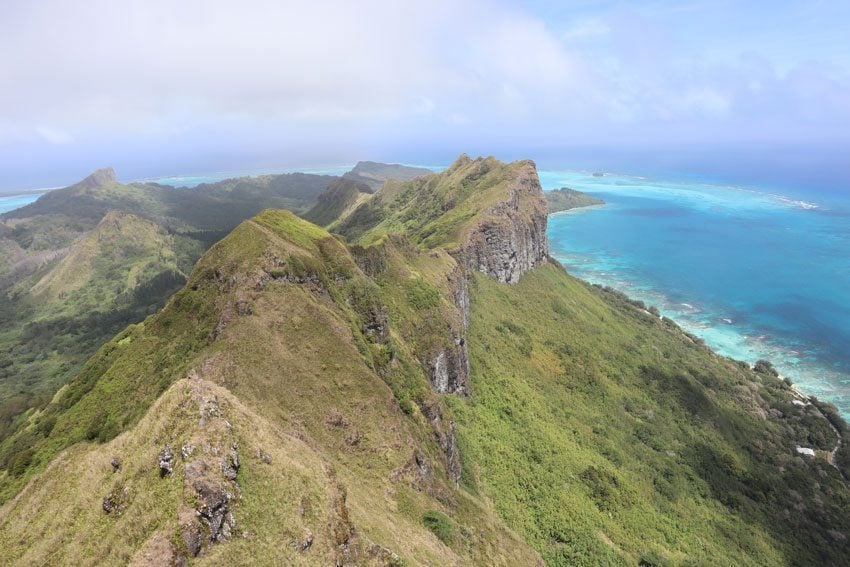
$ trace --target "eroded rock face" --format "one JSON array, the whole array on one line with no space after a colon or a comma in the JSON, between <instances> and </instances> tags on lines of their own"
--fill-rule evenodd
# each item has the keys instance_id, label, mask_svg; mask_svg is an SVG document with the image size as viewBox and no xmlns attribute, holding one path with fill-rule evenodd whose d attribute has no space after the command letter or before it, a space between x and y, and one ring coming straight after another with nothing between
<instances>
[{"instance_id":1,"label":"eroded rock face","mask_svg":"<svg viewBox=\"0 0 850 567\"><path fill-rule=\"evenodd\" d=\"M449 327L449 346L442 348L433 355L431 359L424 361L428 369L432 386L438 393L451 393L461 395L470 395L469 382L469 365L468 348L466 342L466 330L468 325L470 304L467 275L465 266L459 262L459 266L448 276L452 291L452 298L459 313L459 322L452 323Z\"/></svg>"},{"instance_id":2,"label":"eroded rock face","mask_svg":"<svg viewBox=\"0 0 850 567\"><path fill-rule=\"evenodd\" d=\"M546 233L548 209L534 164L529 161L508 191L506 199L493 205L482 215L482 219L469 235L466 244L462 245L460 253L467 269L480 271L504 283L516 284L522 275L545 261L548 255L548 242Z\"/></svg>"},{"instance_id":3,"label":"eroded rock face","mask_svg":"<svg viewBox=\"0 0 850 567\"><path fill-rule=\"evenodd\" d=\"M192 485L198 497L199 505L197 509L202 521L206 523L209 530L209 541L213 543L230 538L235 527L235 520L230 509L230 502L233 495L220 487L201 479Z\"/></svg>"},{"instance_id":4,"label":"eroded rock face","mask_svg":"<svg viewBox=\"0 0 850 567\"><path fill-rule=\"evenodd\" d=\"M461 470L460 454L457 446L456 433L456 422L450 421L448 427L444 426L443 413L440 403L434 400L424 402L420 407L423 413L430 423L437 442L445 455L446 470L449 476L455 484L459 484L462 468Z\"/></svg>"},{"instance_id":5,"label":"eroded rock face","mask_svg":"<svg viewBox=\"0 0 850 567\"><path fill-rule=\"evenodd\" d=\"M462 395L468 393L469 362L465 338L461 336L456 336L452 338L453 346L438 352L433 361L431 369L432 384L435 390L440 393L452 393Z\"/></svg>"},{"instance_id":6,"label":"eroded rock face","mask_svg":"<svg viewBox=\"0 0 850 567\"><path fill-rule=\"evenodd\" d=\"M449 428L449 433L446 437L444 449L447 460L447 471L456 485L459 484L462 470L461 468L460 455L457 445L456 434L456 423L451 420Z\"/></svg>"},{"instance_id":7,"label":"eroded rock face","mask_svg":"<svg viewBox=\"0 0 850 567\"><path fill-rule=\"evenodd\" d=\"M129 503L130 495L129 490L125 487L123 488L115 488L108 494L104 498L102 502L102 508L105 513L116 516L120 516Z\"/></svg>"},{"instance_id":8,"label":"eroded rock face","mask_svg":"<svg viewBox=\"0 0 850 567\"><path fill-rule=\"evenodd\" d=\"M190 556L202 555L211 545L231 538L235 534L236 522L233 511L239 500L240 490L237 479L241 463L238 445L234 437L233 426L227 419L228 405L220 403L216 396L210 392L198 371L194 370L189 373L190 394L197 409L197 426L182 444L180 455L187 464L183 468L184 499L178 514L181 538Z\"/></svg>"},{"instance_id":9,"label":"eroded rock face","mask_svg":"<svg viewBox=\"0 0 850 567\"><path fill-rule=\"evenodd\" d=\"M459 266L449 277L454 303L460 314L461 323L450 328L450 345L432 354L430 359L424 361L429 371L432 385L438 393L469 394L469 360L466 339L466 329L469 323L470 301L468 286L469 271L480 271L506 284L516 284L524 273L547 261L548 256L547 223L547 206L534 163L529 161L524 165L511 186L507 188L505 199L494 204L480 215L480 220L468 234L465 243L451 252Z\"/></svg>"},{"instance_id":10,"label":"eroded rock face","mask_svg":"<svg viewBox=\"0 0 850 567\"><path fill-rule=\"evenodd\" d=\"M234 481L236 480L240 464L238 454L237 446L234 442L231 447L230 454L226 457L222 459L220 465L223 476L228 479Z\"/></svg>"},{"instance_id":11,"label":"eroded rock face","mask_svg":"<svg viewBox=\"0 0 850 567\"><path fill-rule=\"evenodd\" d=\"M160 453L158 457L158 464L161 478L173 472L173 466L174 458L171 450L170 445L166 445Z\"/></svg>"}]
</instances>

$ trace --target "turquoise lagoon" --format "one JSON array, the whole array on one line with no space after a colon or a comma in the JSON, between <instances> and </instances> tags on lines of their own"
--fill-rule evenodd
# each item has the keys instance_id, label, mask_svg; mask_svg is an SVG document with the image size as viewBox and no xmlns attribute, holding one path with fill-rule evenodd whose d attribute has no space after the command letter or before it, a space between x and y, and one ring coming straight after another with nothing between
<instances>
[{"instance_id":1,"label":"turquoise lagoon","mask_svg":"<svg viewBox=\"0 0 850 567\"><path fill-rule=\"evenodd\" d=\"M550 215L549 223L550 252L574 275L592 283L610 286L659 309L721 354L751 363L760 358L768 359L802 391L834 404L850 419L850 199L834 188L777 189L717 184L698 178L649 179L635 176L569 171L540 171L541 181L546 190L566 186L603 198L605 205Z\"/></svg>"}]
</instances>

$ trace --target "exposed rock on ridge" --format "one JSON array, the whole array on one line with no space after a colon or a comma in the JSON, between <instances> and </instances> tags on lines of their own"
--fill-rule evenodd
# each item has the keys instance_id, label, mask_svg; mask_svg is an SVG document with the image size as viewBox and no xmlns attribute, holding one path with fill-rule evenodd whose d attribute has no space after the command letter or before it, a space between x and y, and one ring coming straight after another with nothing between
<instances>
[{"instance_id":1,"label":"exposed rock on ridge","mask_svg":"<svg viewBox=\"0 0 850 567\"><path fill-rule=\"evenodd\" d=\"M469 318L468 270L477 270L494 278L503 283L516 284L522 275L547 260L548 244L546 233L548 210L534 161L520 162L521 168L510 182L502 198L478 215L463 244L452 252L459 266L449 277L452 288L452 298L461 315L460 329L452 329L451 347L438 351L430 367L431 382L437 392L469 395L469 360L465 334ZM450 169L473 166L470 176L476 176L487 167L487 160L480 158L473 160L464 153Z\"/></svg>"},{"instance_id":2,"label":"exposed rock on ridge","mask_svg":"<svg viewBox=\"0 0 850 567\"><path fill-rule=\"evenodd\" d=\"M480 271L504 283L516 284L522 275L545 261L548 255L548 244L546 232L548 209L534 162L525 161L521 170L509 186L505 200L499 201L479 215L480 219L469 233L466 243L461 246L459 256L468 269Z\"/></svg>"}]
</instances>

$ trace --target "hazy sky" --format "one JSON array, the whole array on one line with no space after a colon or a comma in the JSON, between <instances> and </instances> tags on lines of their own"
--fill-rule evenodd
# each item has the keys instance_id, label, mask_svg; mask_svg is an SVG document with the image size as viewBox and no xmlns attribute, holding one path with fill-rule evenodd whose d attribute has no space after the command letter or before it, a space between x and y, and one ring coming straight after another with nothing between
<instances>
[{"instance_id":1,"label":"hazy sky","mask_svg":"<svg viewBox=\"0 0 850 567\"><path fill-rule=\"evenodd\" d=\"M0 190L68 183L98 166L115 165L121 178L244 168L331 164L368 158L442 164L460 152L530 157L570 166L571 157L621 151L658 155L686 148L769 152L776 148L850 148L850 1L741 1L705 0L514 2L475 0L383 1L179 0L0 0Z\"/></svg>"}]
</instances>

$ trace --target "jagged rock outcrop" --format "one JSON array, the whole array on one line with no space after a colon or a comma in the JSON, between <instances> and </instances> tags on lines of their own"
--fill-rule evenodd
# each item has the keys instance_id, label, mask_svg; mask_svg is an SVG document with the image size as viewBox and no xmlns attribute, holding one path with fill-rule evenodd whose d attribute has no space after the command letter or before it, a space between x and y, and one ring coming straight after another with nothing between
<instances>
[{"instance_id":1,"label":"jagged rock outcrop","mask_svg":"<svg viewBox=\"0 0 850 567\"><path fill-rule=\"evenodd\" d=\"M548 255L548 244L546 232L548 211L546 202L534 163L529 160L523 164L522 168L508 187L504 198L490 207L482 214L457 254L468 269L480 271L504 283L515 284L523 274L545 261Z\"/></svg>"},{"instance_id":2,"label":"jagged rock outcrop","mask_svg":"<svg viewBox=\"0 0 850 567\"><path fill-rule=\"evenodd\" d=\"M524 273L548 260L548 243L546 234L548 210L535 165L531 160L517 163L518 168L497 201L482 212L467 231L464 243L451 252L459 266L449 277L454 302L461 315L461 328L451 328L451 346L437 352L430 361L429 371L434 389L441 393L469 394L469 361L465 335L469 317L469 300L468 283L469 271L480 271L506 284L516 284ZM480 158L474 160L463 154L450 169L469 168L469 178L484 174L489 166L487 160Z\"/></svg>"},{"instance_id":3,"label":"jagged rock outcrop","mask_svg":"<svg viewBox=\"0 0 850 567\"><path fill-rule=\"evenodd\" d=\"M166 445L164 449L160 453L158 457L158 465L160 476L163 477L173 472L173 455L171 451L170 445Z\"/></svg>"},{"instance_id":4,"label":"jagged rock outcrop","mask_svg":"<svg viewBox=\"0 0 850 567\"><path fill-rule=\"evenodd\" d=\"M238 450L238 445L233 438L233 427L225 417L216 396L211 395L197 371L193 369L189 374L191 393L198 408L198 426L190 441L183 444L181 454L183 460L194 459L185 466L184 479L184 493L187 497L178 514L182 539L191 556L197 556L208 546L231 538L236 527L233 507L240 493L237 477L241 465Z\"/></svg>"},{"instance_id":5,"label":"jagged rock outcrop","mask_svg":"<svg viewBox=\"0 0 850 567\"><path fill-rule=\"evenodd\" d=\"M462 470L461 467L460 456L457 445L456 432L456 424L453 420L448 422L448 427L444 426L443 413L440 403L435 400L426 401L420 406L423 413L428 420L434 432L435 439L444 453L446 460L446 470L449 476L455 484L459 483Z\"/></svg>"},{"instance_id":6,"label":"jagged rock outcrop","mask_svg":"<svg viewBox=\"0 0 850 567\"><path fill-rule=\"evenodd\" d=\"M466 395L470 394L469 383L469 362L468 349L466 341L466 330L469 319L469 294L466 268L460 264L448 277L452 292L452 299L460 314L460 324L455 328L451 328L451 345L437 353L430 369L431 382L436 391L442 393L452 393L460 395Z\"/></svg>"},{"instance_id":7,"label":"jagged rock outcrop","mask_svg":"<svg viewBox=\"0 0 850 567\"><path fill-rule=\"evenodd\" d=\"M452 393L465 396L468 392L469 380L469 365L468 354L465 336L457 335L452 338L452 346L439 351L434 358L430 368L431 381L435 390L440 393Z\"/></svg>"}]
</instances>

